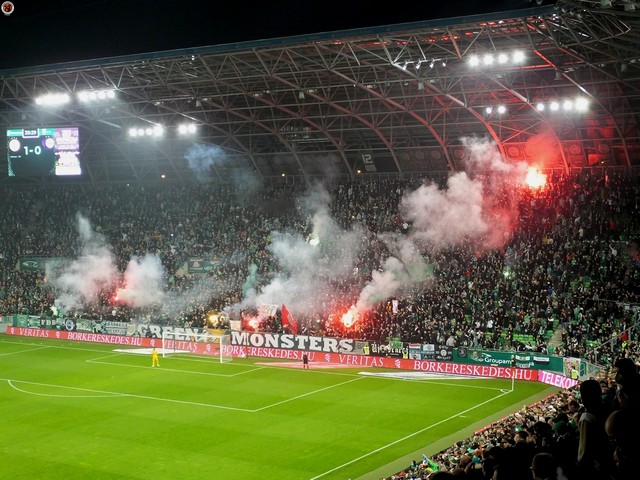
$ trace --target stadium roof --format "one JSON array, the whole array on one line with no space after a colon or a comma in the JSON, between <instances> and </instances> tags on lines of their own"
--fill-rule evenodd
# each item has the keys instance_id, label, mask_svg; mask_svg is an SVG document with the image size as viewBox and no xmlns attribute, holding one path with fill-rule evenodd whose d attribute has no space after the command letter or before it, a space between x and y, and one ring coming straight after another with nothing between
<instances>
[{"instance_id":1,"label":"stadium roof","mask_svg":"<svg viewBox=\"0 0 640 480\"><path fill-rule=\"evenodd\" d=\"M568 1L510 11L376 27L95 59L0 71L0 117L7 128L80 126L82 181L97 183L169 180L189 182L204 175L215 181L246 175L267 179L281 176L310 179L316 176L354 177L373 173L404 176L445 173L464 169L464 137L485 138L494 142L502 157L511 162L525 161L542 168L568 171L593 167L637 168L640 163L640 12L635 12L635 3L620 0L605 8L602 1ZM59 106L41 106L35 101L44 94L68 94L71 101ZM86 103L76 96L85 91L113 90L115 97ZM130 131L163 126L162 136L130 135ZM184 123L193 123L198 130L190 136L176 131ZM7 158L3 155L0 170L7 172ZM20 180L3 176L3 184Z\"/></svg>"}]
</instances>

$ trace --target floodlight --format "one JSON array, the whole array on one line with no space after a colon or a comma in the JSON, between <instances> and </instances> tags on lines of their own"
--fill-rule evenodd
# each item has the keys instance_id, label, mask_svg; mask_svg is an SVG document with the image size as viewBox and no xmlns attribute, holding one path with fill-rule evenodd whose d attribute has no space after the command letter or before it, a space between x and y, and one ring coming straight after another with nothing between
<instances>
[{"instance_id":1,"label":"floodlight","mask_svg":"<svg viewBox=\"0 0 640 480\"><path fill-rule=\"evenodd\" d=\"M583 97L577 97L575 101L575 109L580 112L584 112L588 110L589 104L589 100Z\"/></svg>"}]
</instances>

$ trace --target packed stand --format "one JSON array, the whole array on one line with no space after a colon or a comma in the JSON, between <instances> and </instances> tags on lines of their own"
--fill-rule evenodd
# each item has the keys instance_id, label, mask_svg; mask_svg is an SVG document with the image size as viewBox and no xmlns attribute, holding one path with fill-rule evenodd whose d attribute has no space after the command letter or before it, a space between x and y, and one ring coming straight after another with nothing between
<instances>
[{"instance_id":1,"label":"packed stand","mask_svg":"<svg viewBox=\"0 0 640 480\"><path fill-rule=\"evenodd\" d=\"M412 479L439 479L456 478L480 480L521 479L548 480L631 480L639 477L635 459L638 445L637 434L640 423L640 377L637 364L628 358L617 359L611 370L579 383L575 388L561 391L494 423L471 436L438 453L415 460L403 470L383 480Z\"/></svg>"},{"instance_id":2,"label":"packed stand","mask_svg":"<svg viewBox=\"0 0 640 480\"><path fill-rule=\"evenodd\" d=\"M429 276L393 298L381 299L377 307L348 329L339 321L338 309L348 307L391 253L379 235L385 232L402 234L410 228L398 209L403 194L420 186L420 180L388 180L327 184L329 216L345 231L361 224L362 233L352 275L337 280L328 276L320 307L314 312L295 312L302 332L383 342L396 337L405 342L422 342L482 348L547 351L549 335L559 327L566 333L557 355L583 357L604 365L618 354L635 354L639 272L638 239L640 215L638 178L619 175L553 176L544 190L524 194L518 203L518 220L510 238L502 247L478 251L475 243L463 243L429 252ZM42 272L20 271L15 268L20 257L73 257L79 254L77 214L85 215L110 247L121 272L132 257L153 253L161 258L166 275L164 288L175 292L186 291L201 279L180 271L188 257L219 258L217 267L208 273L213 291L187 310L169 308L132 310L122 305L113 308L107 291L99 301L71 314L115 319L149 318L159 322L202 324L208 311L219 311L242 302L249 289L260 290L283 268L270 246L275 232L292 232L306 239L313 232L315 217L298 202L305 192L305 185L282 183L249 192L235 185L145 186L58 186L5 188L0 191L5 208L0 237L0 314L19 313L49 316L55 299ZM278 328L279 322L271 321L259 328Z\"/></svg>"}]
</instances>

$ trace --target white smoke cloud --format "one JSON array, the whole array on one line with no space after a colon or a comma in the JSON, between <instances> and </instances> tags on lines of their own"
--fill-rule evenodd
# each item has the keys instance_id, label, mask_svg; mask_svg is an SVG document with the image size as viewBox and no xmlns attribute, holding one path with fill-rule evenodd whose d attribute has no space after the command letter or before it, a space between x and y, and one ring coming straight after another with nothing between
<instances>
[{"instance_id":1,"label":"white smoke cloud","mask_svg":"<svg viewBox=\"0 0 640 480\"><path fill-rule=\"evenodd\" d=\"M363 288L355 305L357 311L362 312L370 309L379 303L402 292L404 288L411 284L411 279L405 266L401 261L394 257L388 257L385 261L381 269L373 271L371 280Z\"/></svg>"},{"instance_id":2,"label":"white smoke cloud","mask_svg":"<svg viewBox=\"0 0 640 480\"><path fill-rule=\"evenodd\" d=\"M169 291L164 294L162 304L160 310L160 314L164 317L172 319L178 319L186 313L194 311L198 307L206 308L211 300L229 290L227 285L226 287L221 281L209 276L205 276L197 280L191 287L184 291Z\"/></svg>"},{"instance_id":3,"label":"white smoke cloud","mask_svg":"<svg viewBox=\"0 0 640 480\"><path fill-rule=\"evenodd\" d=\"M460 139L462 144L465 148L467 155L464 161L466 170L474 172L486 172L490 175L498 175L504 172L509 172L513 170L513 165L504 161L495 143L491 140L487 138L464 137Z\"/></svg>"},{"instance_id":4,"label":"white smoke cloud","mask_svg":"<svg viewBox=\"0 0 640 480\"><path fill-rule=\"evenodd\" d=\"M187 161L187 165L194 175L197 180L201 182L207 182L213 179L216 174L216 168L218 168L221 175L229 176L234 184L237 188L236 190L238 198L246 203L254 202L254 196L261 191L264 185L259 175L254 171L244 168L240 165L241 161L230 162L227 152L222 148L218 146L198 143L190 146L185 152L184 157Z\"/></svg>"},{"instance_id":5,"label":"white smoke cloud","mask_svg":"<svg viewBox=\"0 0 640 480\"><path fill-rule=\"evenodd\" d=\"M483 208L483 188L481 182L470 180L466 173L462 172L453 175L448 180L446 189L440 189L434 184L424 184L414 191L409 193L402 198L400 207L403 218L413 223L411 241L427 244L437 248L459 244L469 238L475 238L486 234L490 226L485 219L486 213Z\"/></svg>"},{"instance_id":6,"label":"white smoke cloud","mask_svg":"<svg viewBox=\"0 0 640 480\"><path fill-rule=\"evenodd\" d=\"M163 314L176 318L200 305L204 305L217 294L223 291L223 287L209 277L197 283L188 291L168 293L165 288L165 272L160 258L155 253L131 258L124 272L118 271L113 253L103 235L94 231L88 219L78 213L77 224L80 247L80 253L78 257L63 263L50 263L46 265L46 274L48 283L55 295L54 308L63 315L73 310L81 311L88 307L99 304L101 294L117 290L118 303L126 304L135 309L147 307L158 307Z\"/></svg>"},{"instance_id":7,"label":"white smoke cloud","mask_svg":"<svg viewBox=\"0 0 640 480\"><path fill-rule=\"evenodd\" d=\"M124 287L118 291L119 300L135 307L144 307L156 305L162 301L165 294L164 287L164 269L158 256L152 254L148 254L141 258L133 257L130 261L124 273Z\"/></svg>"},{"instance_id":8,"label":"white smoke cloud","mask_svg":"<svg viewBox=\"0 0 640 480\"><path fill-rule=\"evenodd\" d=\"M509 164L504 161L494 143L485 139L462 138L462 143L466 149L465 171L451 175L442 189L436 183L425 182L415 190L406 193L401 200L399 207L402 217L411 225L407 234L385 233L378 236L385 244L391 254L362 290L356 304L357 310L365 310L384 300L400 294L416 284L427 286L431 283L427 260L429 253L445 248L464 244L475 248L477 252L503 247L510 239L517 221L518 186L522 184L528 167L524 162Z\"/></svg>"},{"instance_id":9,"label":"white smoke cloud","mask_svg":"<svg viewBox=\"0 0 640 480\"><path fill-rule=\"evenodd\" d=\"M404 219L410 226L406 233L385 232L378 235L389 253L360 292L350 292L348 285L355 285L354 265L371 234L358 224L348 229L343 228L331 217L329 192L322 186L313 187L298 204L309 225L308 235L288 232L272 232L272 242L269 249L280 269L267 285L257 290L256 269L251 270L241 308L266 304L286 304L292 312L314 313L345 305L333 305L337 288L344 295L355 294L357 309L368 309L380 302L420 285L427 286L430 279L429 254L439 249L463 244L473 246L479 251L503 246L509 239L517 220L517 188L526 171L526 164L509 164L504 162L494 144L485 140L461 139L467 150L465 171L452 174L444 187L428 182L404 195L398 207ZM165 292L164 287L164 274L160 260L152 255L131 259L124 274L117 271L111 249L100 235L93 232L87 219L78 216L78 229L81 245L81 255L64 268L48 270L48 278L56 293L56 308L63 312L97 301L100 291L115 284L121 288L119 296L134 307L162 304L162 313L175 317L225 292L227 287L210 277L204 279L187 292ZM192 169L205 178L217 163L226 161L225 153L216 147L195 145L185 155Z\"/></svg>"},{"instance_id":10,"label":"white smoke cloud","mask_svg":"<svg viewBox=\"0 0 640 480\"><path fill-rule=\"evenodd\" d=\"M193 144L186 152L184 156L187 161L188 166L192 171L197 179L201 181L207 181L212 178L213 170L216 165L221 165L225 163L227 159L227 153L221 148L213 145Z\"/></svg>"},{"instance_id":11,"label":"white smoke cloud","mask_svg":"<svg viewBox=\"0 0 640 480\"><path fill-rule=\"evenodd\" d=\"M72 309L76 309L87 304L93 304L97 302L100 291L111 285L118 276L113 254L101 235L93 231L88 220L78 213L77 217L80 246L80 257L66 264L48 263L45 268L48 282L57 294L54 305L58 311L65 313Z\"/></svg>"},{"instance_id":12,"label":"white smoke cloud","mask_svg":"<svg viewBox=\"0 0 640 480\"><path fill-rule=\"evenodd\" d=\"M272 232L272 242L269 249L281 269L271 281L257 292L252 289L245 296L239 308L258 307L263 304L285 304L293 312L317 313L325 309L328 303L333 301L335 284L346 280L352 275L356 257L363 247L362 239L366 232L358 224L350 230L342 229L330 215L330 195L321 184L310 189L299 202L302 214L307 216L312 231L306 239L302 233Z\"/></svg>"}]
</instances>

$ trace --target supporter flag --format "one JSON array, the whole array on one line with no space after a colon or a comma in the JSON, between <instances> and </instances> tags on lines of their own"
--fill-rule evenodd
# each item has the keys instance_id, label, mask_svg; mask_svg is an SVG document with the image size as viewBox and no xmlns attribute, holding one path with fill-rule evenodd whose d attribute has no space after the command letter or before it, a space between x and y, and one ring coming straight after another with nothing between
<instances>
[{"instance_id":1,"label":"supporter flag","mask_svg":"<svg viewBox=\"0 0 640 480\"><path fill-rule=\"evenodd\" d=\"M282 304L281 312L283 331L289 331L289 333L297 334L297 325L294 319L289 311L286 306Z\"/></svg>"},{"instance_id":2,"label":"supporter flag","mask_svg":"<svg viewBox=\"0 0 640 480\"><path fill-rule=\"evenodd\" d=\"M258 306L258 313L260 317L265 318L271 317L275 317L277 312L277 308L278 308L277 304L262 304Z\"/></svg>"},{"instance_id":3,"label":"supporter flag","mask_svg":"<svg viewBox=\"0 0 640 480\"><path fill-rule=\"evenodd\" d=\"M433 472L438 471L439 467L438 463L431 460L424 454L422 454L423 461L423 465L428 467Z\"/></svg>"}]
</instances>

